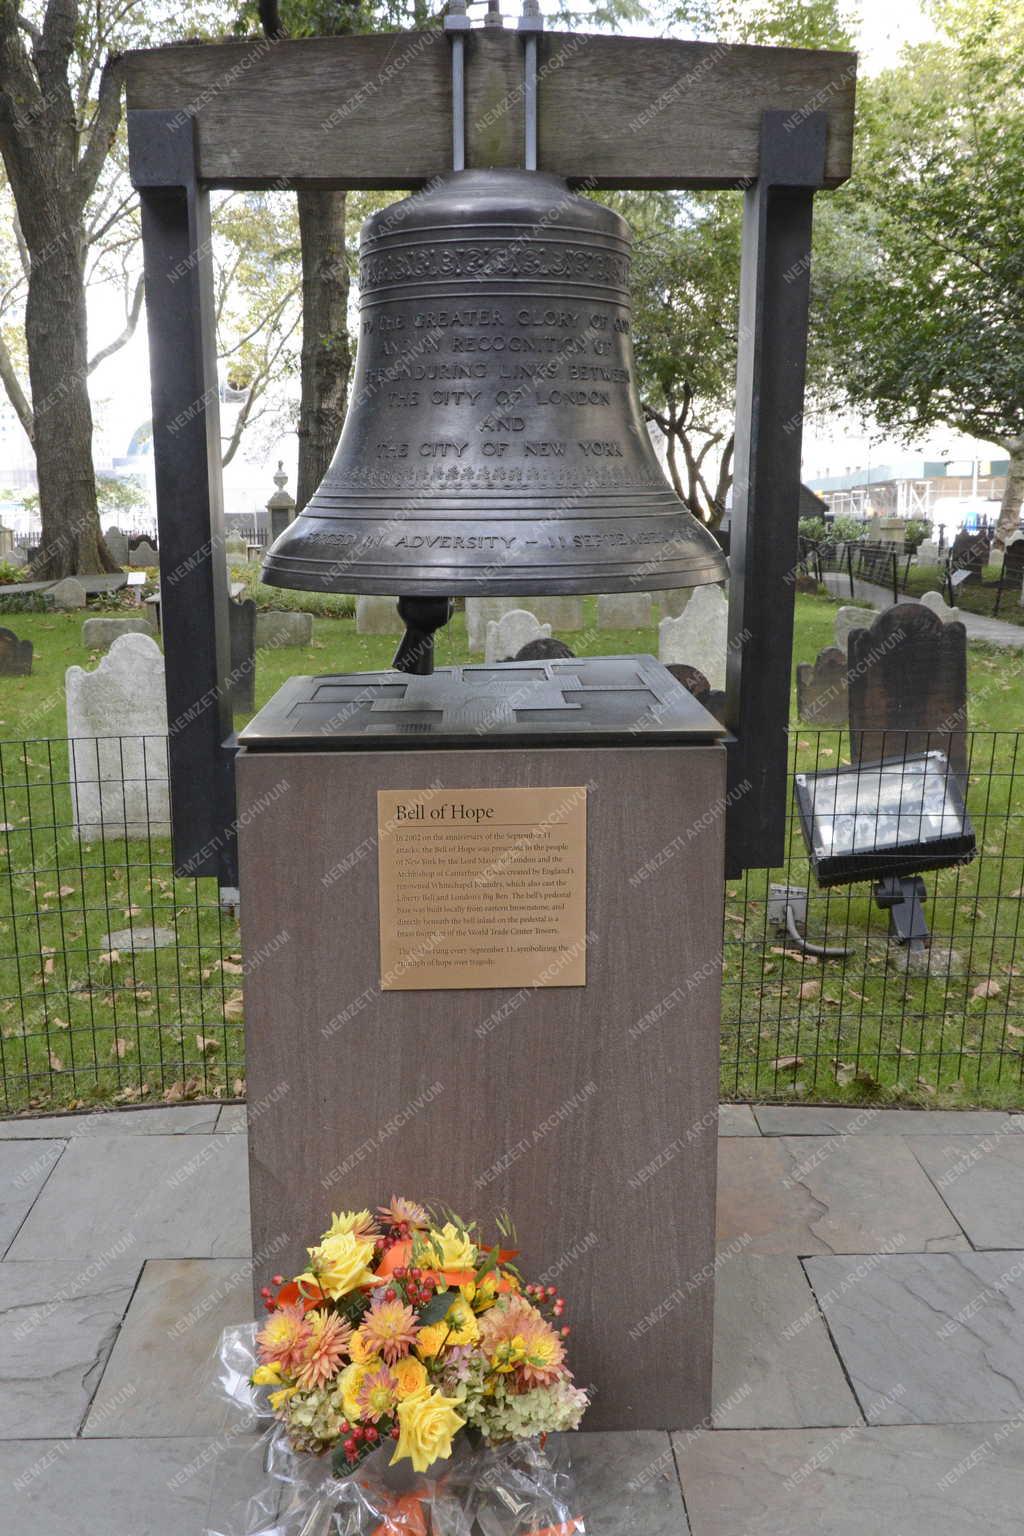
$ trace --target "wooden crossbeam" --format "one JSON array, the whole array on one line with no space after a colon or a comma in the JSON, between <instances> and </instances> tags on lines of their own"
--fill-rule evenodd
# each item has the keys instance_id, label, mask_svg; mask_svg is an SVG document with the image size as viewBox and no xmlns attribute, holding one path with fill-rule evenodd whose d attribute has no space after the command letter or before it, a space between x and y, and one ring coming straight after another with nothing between
<instances>
[{"instance_id":1,"label":"wooden crossbeam","mask_svg":"<svg viewBox=\"0 0 1024 1536\"><path fill-rule=\"evenodd\" d=\"M262 39L176 46L132 52L124 58L129 109L164 109L196 120L200 178L212 186L416 187L450 164L451 110L449 43L441 32L423 32L269 42ZM762 114L780 110L796 126L814 111L827 115L825 187L845 181L851 166L856 55L847 53L548 32L540 40L539 168L598 187L732 187L757 177ZM467 33L467 165L479 167L521 165L523 137L521 39L512 31L478 30Z\"/></svg>"}]
</instances>

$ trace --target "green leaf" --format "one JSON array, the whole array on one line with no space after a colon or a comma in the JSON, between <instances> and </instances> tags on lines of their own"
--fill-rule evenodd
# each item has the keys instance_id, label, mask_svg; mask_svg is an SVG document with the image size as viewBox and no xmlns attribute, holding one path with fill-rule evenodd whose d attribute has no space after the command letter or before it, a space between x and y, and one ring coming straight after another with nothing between
<instances>
[{"instance_id":1,"label":"green leaf","mask_svg":"<svg viewBox=\"0 0 1024 1536\"><path fill-rule=\"evenodd\" d=\"M450 1290L435 1295L429 1303L425 1306L420 1314L421 1322L425 1327L443 1321L458 1293Z\"/></svg>"}]
</instances>

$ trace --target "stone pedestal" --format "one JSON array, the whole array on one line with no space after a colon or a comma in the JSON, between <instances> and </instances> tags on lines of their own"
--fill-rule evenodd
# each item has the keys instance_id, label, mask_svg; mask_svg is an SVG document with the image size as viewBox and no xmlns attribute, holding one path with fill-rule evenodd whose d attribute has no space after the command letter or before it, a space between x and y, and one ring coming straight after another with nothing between
<instances>
[{"instance_id":1,"label":"stone pedestal","mask_svg":"<svg viewBox=\"0 0 1024 1536\"><path fill-rule=\"evenodd\" d=\"M253 738L237 760L243 943L256 980L245 990L255 1288L274 1271L294 1271L334 1210L372 1206L396 1193L443 1203L489 1226L494 1212L511 1211L525 1274L555 1282L569 1299L573 1365L579 1381L595 1388L587 1428L683 1428L698 1425L710 1411L725 759L717 725L680 687L683 708L698 725L689 744L684 731L623 745L624 730L600 745L498 743L412 747L407 733L387 751L361 738L358 751ZM585 986L381 991L377 842L378 790L531 788L587 784L587 978ZM344 688L322 702L344 714ZM561 664L548 663L544 677L557 683ZM300 739L296 709L281 707Z\"/></svg>"}]
</instances>

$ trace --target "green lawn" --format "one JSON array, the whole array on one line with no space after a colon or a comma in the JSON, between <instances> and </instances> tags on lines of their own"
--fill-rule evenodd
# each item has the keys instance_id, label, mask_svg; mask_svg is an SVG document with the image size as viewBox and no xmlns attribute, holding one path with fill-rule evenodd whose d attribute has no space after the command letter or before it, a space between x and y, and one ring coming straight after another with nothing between
<instances>
[{"instance_id":1,"label":"green lawn","mask_svg":"<svg viewBox=\"0 0 1024 1536\"><path fill-rule=\"evenodd\" d=\"M80 643L82 614L5 614L3 622L36 645L33 677L0 679L0 1002L0 1071L8 1086L0 1110L235 1095L244 1087L240 957L237 925L220 911L213 881L175 880L167 838L81 844L71 835L63 685L67 666L96 664ZM1020 1105L1024 1024L1016 931L1024 872L1021 779L1016 776L1016 736L976 735L969 799L983 853L971 866L929 877L929 918L937 943L956 955L940 975L908 976L893 964L885 923L864 886L813 895L807 928L813 937L854 949L848 960L806 961L765 925L767 880L807 883L807 864L797 837L788 870L756 871L729 885L723 1021L723 1091L730 1096ZM390 664L395 637L358 637L352 617L315 616L312 646L260 654L255 677L258 707L295 673L374 670ZM1024 683L1020 658L972 645L969 659L971 729L1015 733L1024 719ZM614 634L594 628L596 599L586 600L586 630L563 636L578 653L657 651L656 627ZM795 660L809 660L832 639L835 602L802 594L797 599ZM801 726L794 718L793 752L800 767L832 766L848 757L846 737ZM177 945L153 952L112 951L104 936L115 929L154 924L176 930ZM463 616L459 613L437 643L438 664L468 659ZM261 601L277 606L278 594L263 591Z\"/></svg>"},{"instance_id":2,"label":"green lawn","mask_svg":"<svg viewBox=\"0 0 1024 1536\"><path fill-rule=\"evenodd\" d=\"M982 584L969 583L961 585L956 594L956 606L965 611L999 619L1017 625L1024 625L1024 610L1019 603L1020 591L1002 591L998 614L994 613L997 591L993 584L998 578L1001 568L990 565L984 568ZM938 568L913 565L910 569L907 582L907 593L911 596L920 596L928 590L938 590L948 602L943 573Z\"/></svg>"}]
</instances>

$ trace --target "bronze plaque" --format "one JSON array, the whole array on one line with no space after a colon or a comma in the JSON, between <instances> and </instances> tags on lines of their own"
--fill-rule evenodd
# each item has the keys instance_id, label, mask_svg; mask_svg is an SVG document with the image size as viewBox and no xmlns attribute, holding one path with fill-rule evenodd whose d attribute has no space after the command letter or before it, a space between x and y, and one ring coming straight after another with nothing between
<instances>
[{"instance_id":1,"label":"bronze plaque","mask_svg":"<svg viewBox=\"0 0 1024 1536\"><path fill-rule=\"evenodd\" d=\"M586 980L586 786L529 788L378 790L378 853L381 990L399 990L583 986Z\"/></svg>"}]
</instances>

